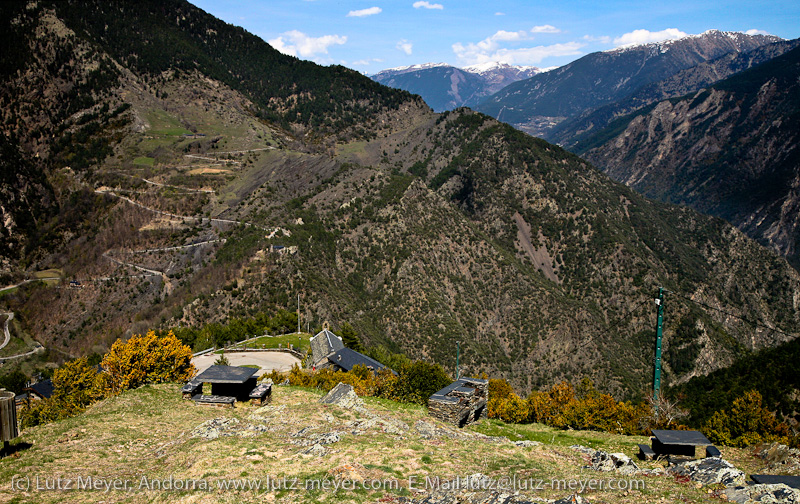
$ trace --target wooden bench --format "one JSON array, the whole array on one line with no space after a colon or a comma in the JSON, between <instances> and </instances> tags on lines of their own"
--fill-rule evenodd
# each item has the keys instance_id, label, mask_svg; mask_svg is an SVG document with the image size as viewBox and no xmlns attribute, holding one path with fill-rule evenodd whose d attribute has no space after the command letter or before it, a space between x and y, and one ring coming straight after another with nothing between
<instances>
[{"instance_id":1,"label":"wooden bench","mask_svg":"<svg viewBox=\"0 0 800 504\"><path fill-rule=\"evenodd\" d=\"M643 460L653 460L656 456L655 452L649 445L645 444L638 444L639 450L639 458Z\"/></svg>"},{"instance_id":2,"label":"wooden bench","mask_svg":"<svg viewBox=\"0 0 800 504\"><path fill-rule=\"evenodd\" d=\"M228 407L233 408L237 398L231 396L209 395L197 394L191 398L193 399L197 405L203 405L219 407Z\"/></svg>"},{"instance_id":3,"label":"wooden bench","mask_svg":"<svg viewBox=\"0 0 800 504\"><path fill-rule=\"evenodd\" d=\"M271 402L271 395L272 387L271 383L261 383L250 392L249 396L252 404L260 406L267 404Z\"/></svg>"}]
</instances>

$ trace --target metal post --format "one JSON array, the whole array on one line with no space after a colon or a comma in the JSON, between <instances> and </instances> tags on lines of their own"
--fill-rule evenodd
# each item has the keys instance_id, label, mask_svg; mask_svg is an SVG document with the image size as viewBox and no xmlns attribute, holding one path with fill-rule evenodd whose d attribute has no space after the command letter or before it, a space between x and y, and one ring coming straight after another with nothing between
<instances>
[{"instance_id":1,"label":"metal post","mask_svg":"<svg viewBox=\"0 0 800 504\"><path fill-rule=\"evenodd\" d=\"M457 341L457 361L456 365L457 371L457 375L456 379L459 379L460 377L459 367L460 349L460 341Z\"/></svg>"},{"instance_id":2,"label":"metal post","mask_svg":"<svg viewBox=\"0 0 800 504\"><path fill-rule=\"evenodd\" d=\"M297 333L299 334L301 331L300 309L300 295L298 292L297 301L297 307L298 329Z\"/></svg>"},{"instance_id":3,"label":"metal post","mask_svg":"<svg viewBox=\"0 0 800 504\"><path fill-rule=\"evenodd\" d=\"M657 414L661 380L661 372L662 340L663 313L664 311L664 291L663 287L660 287L658 297L655 301L657 308L656 348L654 366L654 390L653 394L654 410Z\"/></svg>"}]
</instances>

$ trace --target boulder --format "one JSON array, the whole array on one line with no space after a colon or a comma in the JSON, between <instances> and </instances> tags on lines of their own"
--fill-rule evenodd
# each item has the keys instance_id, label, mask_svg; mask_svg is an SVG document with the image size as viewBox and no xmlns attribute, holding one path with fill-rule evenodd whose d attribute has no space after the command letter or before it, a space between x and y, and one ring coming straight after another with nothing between
<instances>
[{"instance_id":1,"label":"boulder","mask_svg":"<svg viewBox=\"0 0 800 504\"><path fill-rule=\"evenodd\" d=\"M693 481L702 485L709 485L718 483L728 486L744 485L745 481L745 474L730 463L719 457L710 457L703 459L685 462L678 464L667 469L667 472L674 475L688 477Z\"/></svg>"},{"instance_id":2,"label":"boulder","mask_svg":"<svg viewBox=\"0 0 800 504\"><path fill-rule=\"evenodd\" d=\"M340 382L326 395L318 401L323 404L332 404L347 409L354 409L363 407L363 400L357 396L352 386L344 383Z\"/></svg>"},{"instance_id":3,"label":"boulder","mask_svg":"<svg viewBox=\"0 0 800 504\"><path fill-rule=\"evenodd\" d=\"M763 503L773 503L800 504L800 490L795 489L783 484L757 484L749 486L725 488L724 495L728 501L740 504Z\"/></svg>"},{"instance_id":4,"label":"boulder","mask_svg":"<svg viewBox=\"0 0 800 504\"><path fill-rule=\"evenodd\" d=\"M638 466L627 456L622 453L608 453L597 449L592 456L592 469L604 472L618 472L622 474L634 474L639 470Z\"/></svg>"}]
</instances>

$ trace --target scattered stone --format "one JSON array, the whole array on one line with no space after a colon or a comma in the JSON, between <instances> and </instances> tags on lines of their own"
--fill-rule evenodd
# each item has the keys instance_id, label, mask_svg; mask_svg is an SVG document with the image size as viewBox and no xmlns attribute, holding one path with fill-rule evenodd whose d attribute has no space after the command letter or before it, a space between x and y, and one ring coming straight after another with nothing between
<instances>
[{"instance_id":1,"label":"scattered stone","mask_svg":"<svg viewBox=\"0 0 800 504\"><path fill-rule=\"evenodd\" d=\"M757 485L731 487L724 490L723 495L730 501L739 504L762 503L771 503L800 504L800 490L795 489L783 484L755 484Z\"/></svg>"},{"instance_id":2,"label":"scattered stone","mask_svg":"<svg viewBox=\"0 0 800 504\"><path fill-rule=\"evenodd\" d=\"M408 425L401 421L390 417L381 417L373 414L366 419L359 419L348 422L345 426L350 429L353 435L361 435L370 429L379 429L388 434L400 436L404 435L409 429Z\"/></svg>"},{"instance_id":3,"label":"scattered stone","mask_svg":"<svg viewBox=\"0 0 800 504\"><path fill-rule=\"evenodd\" d=\"M593 456L594 454L597 450L581 445L571 445L570 448L590 456Z\"/></svg>"},{"instance_id":4,"label":"scattered stone","mask_svg":"<svg viewBox=\"0 0 800 504\"><path fill-rule=\"evenodd\" d=\"M608 472L613 471L628 475L633 474L639 471L638 467L629 457L622 453L608 453L597 449L592 456L592 463L591 468L597 471Z\"/></svg>"},{"instance_id":5,"label":"scattered stone","mask_svg":"<svg viewBox=\"0 0 800 504\"><path fill-rule=\"evenodd\" d=\"M320 444L315 444L300 453L302 454L312 456L319 457L324 456L328 454L328 449Z\"/></svg>"},{"instance_id":6,"label":"scattered stone","mask_svg":"<svg viewBox=\"0 0 800 504\"><path fill-rule=\"evenodd\" d=\"M777 443L762 444L756 451L756 455L767 463L767 467L772 470L782 473L800 473L800 450L791 448L785 445Z\"/></svg>"},{"instance_id":7,"label":"scattered stone","mask_svg":"<svg viewBox=\"0 0 800 504\"><path fill-rule=\"evenodd\" d=\"M258 421L268 421L272 420L276 417L280 418L281 413L286 409L286 404L277 406L271 405L267 405L257 409L248 415L248 419Z\"/></svg>"},{"instance_id":8,"label":"scattered stone","mask_svg":"<svg viewBox=\"0 0 800 504\"><path fill-rule=\"evenodd\" d=\"M430 439L442 437L448 437L453 438L458 437L458 434L454 431L450 429L440 427L433 423L422 420L418 420L414 425L414 429L425 439Z\"/></svg>"},{"instance_id":9,"label":"scattered stone","mask_svg":"<svg viewBox=\"0 0 800 504\"><path fill-rule=\"evenodd\" d=\"M344 383L340 382L325 396L319 400L320 403L327 404L332 404L347 409L363 408L363 400L357 396L352 386Z\"/></svg>"},{"instance_id":10,"label":"scattered stone","mask_svg":"<svg viewBox=\"0 0 800 504\"><path fill-rule=\"evenodd\" d=\"M573 494L567 497L554 501L553 504L590 504L590 501L578 495Z\"/></svg>"},{"instance_id":11,"label":"scattered stone","mask_svg":"<svg viewBox=\"0 0 800 504\"><path fill-rule=\"evenodd\" d=\"M247 423L241 423L237 418L215 418L207 421L192 430L191 437L201 437L207 439L216 439L220 437L234 436L243 437L252 437L268 431L267 427L259 425L254 425Z\"/></svg>"},{"instance_id":12,"label":"scattered stone","mask_svg":"<svg viewBox=\"0 0 800 504\"><path fill-rule=\"evenodd\" d=\"M527 440L523 440L519 441L515 441L512 443L519 447L534 447L541 446L543 443L537 441Z\"/></svg>"},{"instance_id":13,"label":"scattered stone","mask_svg":"<svg viewBox=\"0 0 800 504\"><path fill-rule=\"evenodd\" d=\"M745 474L727 461L718 457L710 457L703 459L681 463L667 469L667 472L674 475L688 477L691 481L706 485L720 483L726 486L744 485L745 481Z\"/></svg>"}]
</instances>

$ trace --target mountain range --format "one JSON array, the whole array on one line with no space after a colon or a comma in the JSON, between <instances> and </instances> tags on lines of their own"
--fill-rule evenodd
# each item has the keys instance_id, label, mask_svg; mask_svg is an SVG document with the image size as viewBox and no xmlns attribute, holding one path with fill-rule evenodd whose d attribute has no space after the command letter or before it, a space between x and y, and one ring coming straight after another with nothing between
<instances>
[{"instance_id":1,"label":"mountain range","mask_svg":"<svg viewBox=\"0 0 800 504\"><path fill-rule=\"evenodd\" d=\"M683 70L734 52L746 52L766 44L781 41L778 37L766 35L749 35L742 33L711 30L700 34L669 41L623 47L607 51L592 53L556 69L508 86L481 103L477 109L534 135L545 136L547 131L562 121L624 98L645 86L668 78Z\"/></svg>"},{"instance_id":2,"label":"mountain range","mask_svg":"<svg viewBox=\"0 0 800 504\"><path fill-rule=\"evenodd\" d=\"M800 194L800 154L798 150L800 123L800 48L795 40L795 48L762 64L687 95L660 101L615 120L604 129L584 136L575 146L576 150L611 176L650 197L690 206L706 213L724 218L763 244L776 250L797 265L800 251Z\"/></svg>"},{"instance_id":3,"label":"mountain range","mask_svg":"<svg viewBox=\"0 0 800 504\"><path fill-rule=\"evenodd\" d=\"M118 338L152 329L195 326L207 337L216 325L300 306L301 324L351 323L367 346L383 346L454 369L456 342L460 342L462 373L507 377L520 391L584 375L621 397L641 397L652 377L654 313L652 299L660 285L668 289L665 329L665 377L676 383L730 364L742 355L789 340L800 328L800 276L785 260L719 218L645 198L568 151L466 108L438 114L416 95L384 86L345 67L323 67L281 54L254 35L223 22L182 0L5 2L0 7L1 39L23 49L2 56L2 174L11 173L2 191L4 276L10 284L46 270L60 272L62 285L28 282L0 298L19 318L23 332L45 344L53 360L105 350ZM658 66L675 66L654 54Z\"/></svg>"},{"instance_id":4,"label":"mountain range","mask_svg":"<svg viewBox=\"0 0 800 504\"><path fill-rule=\"evenodd\" d=\"M512 83L528 78L541 72L539 68L527 66L513 66L502 63L492 63L459 68L442 63L434 64L430 63L384 70L370 77L375 81L388 86L405 90L421 96L434 111L440 112L461 107L475 107L484 99Z\"/></svg>"}]
</instances>

